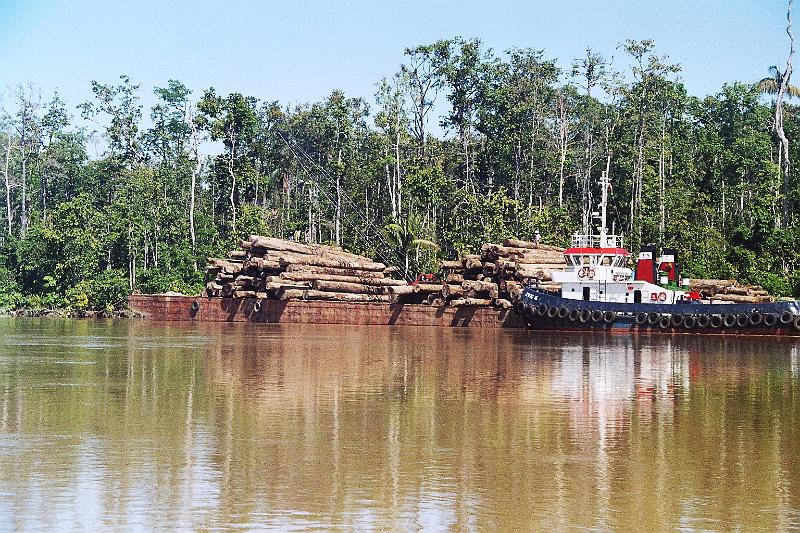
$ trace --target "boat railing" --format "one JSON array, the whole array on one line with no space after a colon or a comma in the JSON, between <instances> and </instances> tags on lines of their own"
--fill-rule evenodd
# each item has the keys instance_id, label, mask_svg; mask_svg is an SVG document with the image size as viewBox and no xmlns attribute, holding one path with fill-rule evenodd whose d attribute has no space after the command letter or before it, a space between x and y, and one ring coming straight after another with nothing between
<instances>
[{"instance_id":1,"label":"boat railing","mask_svg":"<svg viewBox=\"0 0 800 533\"><path fill-rule=\"evenodd\" d=\"M607 235L603 236L599 235L593 235L579 234L575 233L572 238L572 246L580 248L596 248L600 247L605 248L624 248L623 243L623 237L620 235Z\"/></svg>"}]
</instances>

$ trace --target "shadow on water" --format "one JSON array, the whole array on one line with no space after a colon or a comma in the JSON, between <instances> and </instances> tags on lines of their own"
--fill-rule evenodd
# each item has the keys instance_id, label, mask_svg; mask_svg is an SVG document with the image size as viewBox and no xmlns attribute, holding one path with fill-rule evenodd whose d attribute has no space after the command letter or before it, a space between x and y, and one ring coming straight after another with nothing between
<instances>
[{"instance_id":1,"label":"shadow on water","mask_svg":"<svg viewBox=\"0 0 800 533\"><path fill-rule=\"evenodd\" d=\"M567 528L664 529L668 528L785 529L798 526L800 344L774 339L731 337L641 337L457 329L216 324L165 324L119 321L20 320L0 320L0 524L0 529L49 529L57 527L261 527L281 529L563 529Z\"/></svg>"}]
</instances>

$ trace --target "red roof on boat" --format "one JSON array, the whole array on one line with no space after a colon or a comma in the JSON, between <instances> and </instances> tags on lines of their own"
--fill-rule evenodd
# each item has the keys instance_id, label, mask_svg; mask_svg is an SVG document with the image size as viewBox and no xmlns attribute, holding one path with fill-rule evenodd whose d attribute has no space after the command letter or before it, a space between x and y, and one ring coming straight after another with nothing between
<instances>
[{"instance_id":1,"label":"red roof on boat","mask_svg":"<svg viewBox=\"0 0 800 533\"><path fill-rule=\"evenodd\" d=\"M623 248L606 248L584 247L579 248L570 248L563 251L564 255L597 255L601 254L608 255L615 255L630 256L629 252Z\"/></svg>"}]
</instances>

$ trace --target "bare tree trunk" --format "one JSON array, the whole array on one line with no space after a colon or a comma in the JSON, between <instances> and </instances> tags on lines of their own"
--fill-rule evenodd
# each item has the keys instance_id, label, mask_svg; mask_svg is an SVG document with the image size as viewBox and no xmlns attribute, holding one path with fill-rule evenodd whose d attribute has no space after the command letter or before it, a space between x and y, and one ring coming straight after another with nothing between
<instances>
[{"instance_id":1,"label":"bare tree trunk","mask_svg":"<svg viewBox=\"0 0 800 533\"><path fill-rule=\"evenodd\" d=\"M202 164L199 153L199 136L197 127L195 123L191 107L187 108L187 120L191 129L191 136L192 150L195 160L195 165L192 170L191 175L190 191L189 214L189 219L190 235L193 255L196 255L196 242L195 221L194 217L195 211L197 178L202 169ZM198 270L196 258L193 261L194 271Z\"/></svg>"},{"instance_id":2,"label":"bare tree trunk","mask_svg":"<svg viewBox=\"0 0 800 533\"><path fill-rule=\"evenodd\" d=\"M6 139L7 143L4 170L4 174L6 194L6 207L7 229L8 233L11 234L12 228L11 190L9 172L9 168L12 145L12 141L10 135Z\"/></svg>"},{"instance_id":3,"label":"bare tree trunk","mask_svg":"<svg viewBox=\"0 0 800 533\"><path fill-rule=\"evenodd\" d=\"M236 141L232 125L229 129L229 139L231 144L230 153L228 164L228 171L232 181L231 190L229 199L232 210L232 227L234 235L236 232L236 216L235 193L237 185L236 176L234 170L234 165L236 149Z\"/></svg>"},{"instance_id":4,"label":"bare tree trunk","mask_svg":"<svg viewBox=\"0 0 800 533\"><path fill-rule=\"evenodd\" d=\"M397 208L398 214L402 212L402 184L401 173L400 150L400 110L398 109L396 114L395 133L395 172L396 184L395 189L397 193Z\"/></svg>"},{"instance_id":5,"label":"bare tree trunk","mask_svg":"<svg viewBox=\"0 0 800 533\"><path fill-rule=\"evenodd\" d=\"M787 224L789 216L789 203L788 199L789 187L790 158L789 155L789 141L785 134L783 127L783 99L792 74L792 62L794 51L794 42L791 30L792 25L791 12L793 0L789 0L787 10L787 25L786 32L790 40L790 52L787 61L786 70L781 77L776 100L775 113L775 121L776 131L780 141L783 154L783 197L782 199L783 225Z\"/></svg>"},{"instance_id":6,"label":"bare tree trunk","mask_svg":"<svg viewBox=\"0 0 800 533\"><path fill-rule=\"evenodd\" d=\"M666 118L662 114L662 122L661 141L659 159L659 166L658 170L659 174L659 208L660 212L659 227L659 239L662 244L663 242L665 231L665 140Z\"/></svg>"},{"instance_id":7,"label":"bare tree trunk","mask_svg":"<svg viewBox=\"0 0 800 533\"><path fill-rule=\"evenodd\" d=\"M20 235L23 239L27 232L28 221L27 210L27 157L23 155L22 162L21 193L20 231Z\"/></svg>"}]
</instances>

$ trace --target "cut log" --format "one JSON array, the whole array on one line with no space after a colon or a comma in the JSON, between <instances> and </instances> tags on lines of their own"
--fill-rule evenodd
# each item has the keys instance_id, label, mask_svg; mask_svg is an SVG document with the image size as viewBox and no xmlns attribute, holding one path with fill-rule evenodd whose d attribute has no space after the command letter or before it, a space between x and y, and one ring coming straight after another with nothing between
<instances>
[{"instance_id":1,"label":"cut log","mask_svg":"<svg viewBox=\"0 0 800 533\"><path fill-rule=\"evenodd\" d=\"M415 287L417 288L417 292L425 293L440 292L442 291L443 284L430 284L418 283Z\"/></svg>"},{"instance_id":2,"label":"cut log","mask_svg":"<svg viewBox=\"0 0 800 533\"><path fill-rule=\"evenodd\" d=\"M237 259L241 260L246 259L247 255L247 252L243 250L232 250L228 252L228 257L232 259Z\"/></svg>"},{"instance_id":3,"label":"cut log","mask_svg":"<svg viewBox=\"0 0 800 533\"><path fill-rule=\"evenodd\" d=\"M260 270L271 271L277 271L281 270L281 266L279 262L257 257L250 257L246 263L247 268L255 268Z\"/></svg>"},{"instance_id":4,"label":"cut log","mask_svg":"<svg viewBox=\"0 0 800 533\"><path fill-rule=\"evenodd\" d=\"M446 260L441 262L441 268L446 270L450 269L451 270L461 270L464 266L462 261L455 260L451 261L450 260Z\"/></svg>"},{"instance_id":5,"label":"cut log","mask_svg":"<svg viewBox=\"0 0 800 533\"><path fill-rule=\"evenodd\" d=\"M307 289L311 288L311 284L307 282L275 281L268 281L265 285L265 289L269 292L276 293L282 290L289 289Z\"/></svg>"},{"instance_id":6,"label":"cut log","mask_svg":"<svg viewBox=\"0 0 800 533\"><path fill-rule=\"evenodd\" d=\"M497 307L504 309L508 309L512 307L512 305L510 301L506 299L499 298L494 300L494 305Z\"/></svg>"},{"instance_id":7,"label":"cut log","mask_svg":"<svg viewBox=\"0 0 800 533\"><path fill-rule=\"evenodd\" d=\"M452 300L449 303L450 306L458 307L463 306L489 306L493 302L489 299L471 298L461 298Z\"/></svg>"},{"instance_id":8,"label":"cut log","mask_svg":"<svg viewBox=\"0 0 800 533\"><path fill-rule=\"evenodd\" d=\"M386 268L383 263L348 261L342 261L315 256L289 255L279 257L279 262L283 268L292 265L301 265L318 266L332 268L381 272Z\"/></svg>"},{"instance_id":9,"label":"cut log","mask_svg":"<svg viewBox=\"0 0 800 533\"><path fill-rule=\"evenodd\" d=\"M233 297L236 298L244 298L253 297L257 296L255 291L247 290L235 290L237 291L233 291Z\"/></svg>"},{"instance_id":10,"label":"cut log","mask_svg":"<svg viewBox=\"0 0 800 533\"><path fill-rule=\"evenodd\" d=\"M281 279L295 281L312 281L316 280L364 284L365 285L381 286L400 285L406 285L406 281L387 278L337 275L333 274L328 274L313 272L302 271L298 272L283 272L279 275Z\"/></svg>"},{"instance_id":11,"label":"cut log","mask_svg":"<svg viewBox=\"0 0 800 533\"><path fill-rule=\"evenodd\" d=\"M476 281L466 280L462 283L462 287L465 291L468 290L489 292L498 290L498 286L496 283L489 281Z\"/></svg>"},{"instance_id":12,"label":"cut log","mask_svg":"<svg viewBox=\"0 0 800 533\"><path fill-rule=\"evenodd\" d=\"M390 294L401 295L407 295L416 293L417 291L415 286L407 285L394 285L392 286L388 286L387 289Z\"/></svg>"},{"instance_id":13,"label":"cut log","mask_svg":"<svg viewBox=\"0 0 800 533\"><path fill-rule=\"evenodd\" d=\"M446 283L450 283L459 284L463 282L464 280L464 276L463 274L451 272L446 275L445 279Z\"/></svg>"},{"instance_id":14,"label":"cut log","mask_svg":"<svg viewBox=\"0 0 800 533\"><path fill-rule=\"evenodd\" d=\"M441 293L443 297L448 298L453 298L462 297L465 292L461 285L450 284L446 284L442 286Z\"/></svg>"},{"instance_id":15,"label":"cut log","mask_svg":"<svg viewBox=\"0 0 800 533\"><path fill-rule=\"evenodd\" d=\"M367 277L372 278L384 278L383 272L372 271L334 267L327 267L303 264L291 264L285 267L286 272L297 273L314 273L356 277L363 278Z\"/></svg>"},{"instance_id":16,"label":"cut log","mask_svg":"<svg viewBox=\"0 0 800 533\"><path fill-rule=\"evenodd\" d=\"M728 294L717 294L713 299L727 302L740 303L765 303L764 297L758 296L751 296ZM768 299L765 301L769 301L769 297Z\"/></svg>"},{"instance_id":17,"label":"cut log","mask_svg":"<svg viewBox=\"0 0 800 533\"><path fill-rule=\"evenodd\" d=\"M292 289L287 289L279 292L278 297L282 300L298 299L307 300L322 300L348 302L380 302L391 303L395 298L391 295L367 294L341 293L312 290Z\"/></svg>"},{"instance_id":18,"label":"cut log","mask_svg":"<svg viewBox=\"0 0 800 533\"><path fill-rule=\"evenodd\" d=\"M352 283L332 281L316 280L312 282L313 288L318 291L336 292L343 293L370 294L388 294L388 287L366 285L358 283Z\"/></svg>"},{"instance_id":19,"label":"cut log","mask_svg":"<svg viewBox=\"0 0 800 533\"><path fill-rule=\"evenodd\" d=\"M463 262L464 268L469 270L472 269L483 269L483 263L480 255L470 254L472 255L465 255L463 258Z\"/></svg>"}]
</instances>

